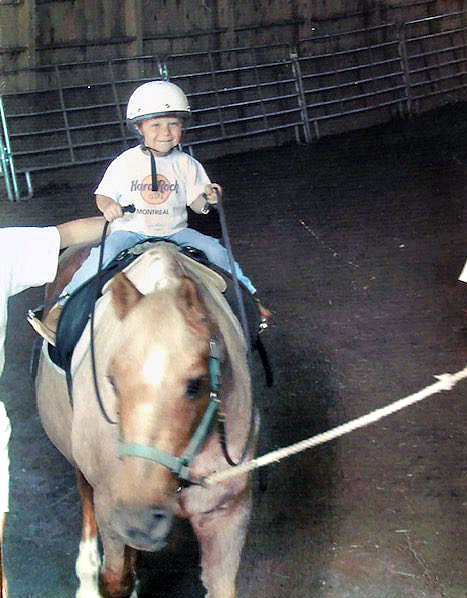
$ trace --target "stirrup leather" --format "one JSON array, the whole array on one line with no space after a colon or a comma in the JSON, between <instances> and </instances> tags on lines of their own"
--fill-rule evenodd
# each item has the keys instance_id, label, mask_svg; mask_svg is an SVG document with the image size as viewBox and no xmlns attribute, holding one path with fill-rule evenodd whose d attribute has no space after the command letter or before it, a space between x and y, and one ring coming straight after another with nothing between
<instances>
[{"instance_id":1,"label":"stirrup leather","mask_svg":"<svg viewBox=\"0 0 467 598\"><path fill-rule=\"evenodd\" d=\"M28 322L37 333L49 343L55 347L56 341L56 333L58 321L63 308L61 304L56 304L47 315L43 322L38 318L32 310L29 310L27 318Z\"/></svg>"}]
</instances>

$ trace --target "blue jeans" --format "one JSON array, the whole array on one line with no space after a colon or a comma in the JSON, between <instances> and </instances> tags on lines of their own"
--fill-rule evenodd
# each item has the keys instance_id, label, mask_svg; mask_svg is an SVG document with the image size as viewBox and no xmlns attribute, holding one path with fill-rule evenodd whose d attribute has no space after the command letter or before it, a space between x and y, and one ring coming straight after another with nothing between
<instances>
[{"instance_id":1,"label":"blue jeans","mask_svg":"<svg viewBox=\"0 0 467 598\"><path fill-rule=\"evenodd\" d=\"M230 273L231 271L227 252L224 246L216 239L189 228L187 228L164 238L183 246L191 246L204 252L210 262ZM109 264L121 251L150 238L143 234L127 231L115 231L106 238L103 259L103 267ZM97 273L99 259L100 247L94 247L87 258L64 289L63 293L71 293ZM245 285L253 295L257 291L249 279L244 275L239 265L235 262L236 275L239 281Z\"/></svg>"}]
</instances>

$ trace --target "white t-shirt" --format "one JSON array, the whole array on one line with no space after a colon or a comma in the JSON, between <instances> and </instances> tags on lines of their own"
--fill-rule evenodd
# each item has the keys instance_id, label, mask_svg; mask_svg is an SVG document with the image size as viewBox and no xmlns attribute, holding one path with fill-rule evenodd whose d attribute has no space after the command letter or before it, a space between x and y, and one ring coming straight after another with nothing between
<instances>
[{"instance_id":1,"label":"white t-shirt","mask_svg":"<svg viewBox=\"0 0 467 598\"><path fill-rule=\"evenodd\" d=\"M42 285L53 280L57 270L60 245L60 236L57 227L9 227L0 229L0 252L1 256L0 263L0 376L3 371L4 363L4 344L7 320L7 306L8 298L24 290L29 287Z\"/></svg>"},{"instance_id":2,"label":"white t-shirt","mask_svg":"<svg viewBox=\"0 0 467 598\"><path fill-rule=\"evenodd\" d=\"M110 226L111 233L117 230L131 231L150 236L169 236L187 227L187 213L186 206L191 204L205 189L210 180L201 164L189 155L177 149L173 149L167 156L155 157L157 175L158 191L151 191L151 160L149 151L137 146L124 152L111 162L94 193L109 197L122 205L134 204L137 212L125 215L113 221Z\"/></svg>"},{"instance_id":3,"label":"white t-shirt","mask_svg":"<svg viewBox=\"0 0 467 598\"><path fill-rule=\"evenodd\" d=\"M7 305L9 297L18 293L31 286L39 286L54 279L57 269L60 244L60 237L56 227L37 228L31 227L9 227L0 229L0 250L1 254L0 265L0 376L3 372L5 357L4 348L7 320ZM10 425L3 402L0 400L0 512L8 512L8 442L10 434Z\"/></svg>"}]
</instances>

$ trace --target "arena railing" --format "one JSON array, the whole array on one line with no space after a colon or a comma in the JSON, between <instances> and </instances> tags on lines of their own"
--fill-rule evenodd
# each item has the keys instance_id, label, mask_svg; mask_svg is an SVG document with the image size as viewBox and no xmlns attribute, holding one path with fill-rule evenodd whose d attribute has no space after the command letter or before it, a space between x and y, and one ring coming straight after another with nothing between
<instances>
[{"instance_id":1,"label":"arena railing","mask_svg":"<svg viewBox=\"0 0 467 598\"><path fill-rule=\"evenodd\" d=\"M308 125L303 107L303 97L296 70L296 60L288 44L238 48L219 51L205 51L167 56L165 60L170 79L187 91L193 110L193 118L184 141L189 150L209 156L221 153L229 153L235 142L251 138L275 135L275 143L290 139L290 130L296 141L310 141Z\"/></svg>"},{"instance_id":2,"label":"arena railing","mask_svg":"<svg viewBox=\"0 0 467 598\"><path fill-rule=\"evenodd\" d=\"M444 101L457 101L465 99L465 91L467 87L467 40L466 11L460 11L428 18L415 20L404 24L404 39L407 55L407 71L408 85L412 105L411 112L416 113L432 109L440 105L440 96L444 96Z\"/></svg>"},{"instance_id":3,"label":"arena railing","mask_svg":"<svg viewBox=\"0 0 467 598\"><path fill-rule=\"evenodd\" d=\"M7 198L11 201L31 198L33 194L31 175L29 171L24 171L27 190L26 195L21 195L15 168L13 154L11 147L5 111L2 98L0 95L0 177L3 177Z\"/></svg>"},{"instance_id":4,"label":"arena railing","mask_svg":"<svg viewBox=\"0 0 467 598\"><path fill-rule=\"evenodd\" d=\"M366 125L371 124L367 113L376 112L374 121L388 120L397 115L413 114L428 110L448 102L466 100L466 39L465 12L460 11L400 24L394 23L324 36L317 36L300 42L298 48L307 114L317 139L322 135L352 128L356 125L355 119L360 115L364 115Z\"/></svg>"},{"instance_id":5,"label":"arena railing","mask_svg":"<svg viewBox=\"0 0 467 598\"><path fill-rule=\"evenodd\" d=\"M399 24L394 23L303 39L294 48L287 44L202 51L164 56L150 56L48 65L3 74L8 92L3 93L4 117L2 121L0 165L10 199L19 199L17 175L29 176L27 195L31 195L30 173L108 161L136 141L125 124L124 112L128 96L135 87L144 81L168 77L186 90L193 112L184 141L186 148L204 159L247 149L293 141L309 142L324 135L361 127L430 109L447 102L465 100L466 80L465 12L457 12Z\"/></svg>"},{"instance_id":6,"label":"arena railing","mask_svg":"<svg viewBox=\"0 0 467 598\"><path fill-rule=\"evenodd\" d=\"M393 24L386 24L382 26L315 37L301 41L298 45L298 54L301 67L306 109L309 121L312 123L316 139L333 131L334 121L341 120L338 126L342 127L342 119L347 118L347 127L351 129L356 115L378 110L378 119L389 120L394 114L390 109L395 109L400 115L406 112L407 93L399 47L400 43L397 27Z\"/></svg>"}]
</instances>

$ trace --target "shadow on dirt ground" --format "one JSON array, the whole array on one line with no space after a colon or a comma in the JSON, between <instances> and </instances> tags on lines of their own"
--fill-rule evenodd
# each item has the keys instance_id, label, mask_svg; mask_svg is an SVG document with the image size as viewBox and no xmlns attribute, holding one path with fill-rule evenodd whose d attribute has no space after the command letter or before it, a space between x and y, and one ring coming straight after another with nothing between
<instances>
[{"instance_id":1,"label":"shadow on dirt ground","mask_svg":"<svg viewBox=\"0 0 467 598\"><path fill-rule=\"evenodd\" d=\"M225 206L236 257L256 284L262 300L274 313L274 322L263 338L275 370L275 385L268 389L259 384L257 398L262 414L261 453L292 443L383 406L433 383L435 374L458 371L467 364L465 309L467 286L456 281L466 256L464 208L467 183L466 105L456 105L420 117L326 139L310 146L289 146L219 159L206 164L211 177L225 186ZM465 382L370 427L270 467L254 475L254 512L239 576L239 598L463 598L467 586L466 563ZM43 436L35 409L33 390L27 374L30 347L34 337L24 320L27 308L41 302L40 289L26 291L11 301L7 350L8 362L0 388L13 424L11 509L6 534L6 553L12 598L71 598L75 592L74 562L78 548L80 509L72 471ZM201 598L204 593L200 582L196 541L181 521L163 553L145 556L141 562L142 598ZM44 225L94 213L92 190L102 168L70 172L68 183L40 189L34 199L16 204L0 202L0 225ZM213 235L220 231L213 216L193 223Z\"/></svg>"}]
</instances>

